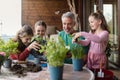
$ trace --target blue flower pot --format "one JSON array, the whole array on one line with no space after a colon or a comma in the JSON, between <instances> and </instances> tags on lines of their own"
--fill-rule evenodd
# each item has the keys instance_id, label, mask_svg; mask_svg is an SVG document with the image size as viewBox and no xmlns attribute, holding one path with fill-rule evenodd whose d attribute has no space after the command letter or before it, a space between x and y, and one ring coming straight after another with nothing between
<instances>
[{"instance_id":1,"label":"blue flower pot","mask_svg":"<svg viewBox=\"0 0 120 80\"><path fill-rule=\"evenodd\" d=\"M3 61L3 66L6 68L11 68L12 60L10 59L5 59L4 63Z\"/></svg>"},{"instance_id":2,"label":"blue flower pot","mask_svg":"<svg viewBox=\"0 0 120 80\"><path fill-rule=\"evenodd\" d=\"M82 71L83 67L83 59L72 59L73 65L73 70L76 71Z\"/></svg>"},{"instance_id":3,"label":"blue flower pot","mask_svg":"<svg viewBox=\"0 0 120 80\"><path fill-rule=\"evenodd\" d=\"M58 67L50 66L49 65L50 78L50 80L62 80L63 76L63 66Z\"/></svg>"},{"instance_id":4,"label":"blue flower pot","mask_svg":"<svg viewBox=\"0 0 120 80\"><path fill-rule=\"evenodd\" d=\"M34 58L34 63L36 64L40 64L40 58Z\"/></svg>"}]
</instances>

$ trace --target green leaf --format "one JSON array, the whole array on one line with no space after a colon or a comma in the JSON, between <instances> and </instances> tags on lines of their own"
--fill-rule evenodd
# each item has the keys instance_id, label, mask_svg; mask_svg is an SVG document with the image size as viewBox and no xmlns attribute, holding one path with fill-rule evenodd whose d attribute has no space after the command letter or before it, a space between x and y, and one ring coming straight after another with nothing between
<instances>
[{"instance_id":1,"label":"green leaf","mask_svg":"<svg viewBox=\"0 0 120 80\"><path fill-rule=\"evenodd\" d=\"M81 45L77 44L73 44L73 46L71 50L72 56L72 58L81 59L82 58L84 54L83 47Z\"/></svg>"},{"instance_id":2,"label":"green leaf","mask_svg":"<svg viewBox=\"0 0 120 80\"><path fill-rule=\"evenodd\" d=\"M62 41L61 37L58 37L58 41L50 40L48 40L46 45L41 46L41 50L38 51L42 52L40 51L44 52L42 51L46 52L46 57L49 64L49 65L54 66L62 66L64 64L64 60L66 56L66 54L68 51L68 50L65 46L65 44L63 40Z\"/></svg>"},{"instance_id":3,"label":"green leaf","mask_svg":"<svg viewBox=\"0 0 120 80\"><path fill-rule=\"evenodd\" d=\"M43 45L47 44L46 43L46 42L43 38L38 35L37 35L33 37L31 41L31 42L36 41L40 44Z\"/></svg>"},{"instance_id":4,"label":"green leaf","mask_svg":"<svg viewBox=\"0 0 120 80\"><path fill-rule=\"evenodd\" d=\"M5 41L1 42L0 47L0 52L5 52L6 53L5 57L8 58L10 54L16 54L18 51L17 46L18 48L18 42L15 42L11 39L10 38L7 42L3 42Z\"/></svg>"}]
</instances>

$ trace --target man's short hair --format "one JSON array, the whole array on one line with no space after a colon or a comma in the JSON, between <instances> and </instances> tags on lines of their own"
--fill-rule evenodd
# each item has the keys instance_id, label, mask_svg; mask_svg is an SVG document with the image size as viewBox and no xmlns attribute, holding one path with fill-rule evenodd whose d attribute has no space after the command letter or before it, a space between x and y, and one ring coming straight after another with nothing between
<instances>
[{"instance_id":1,"label":"man's short hair","mask_svg":"<svg viewBox=\"0 0 120 80\"><path fill-rule=\"evenodd\" d=\"M71 18L74 22L75 20L75 15L71 12L66 12L65 14L64 12L61 18L62 19L66 17L67 18Z\"/></svg>"}]
</instances>

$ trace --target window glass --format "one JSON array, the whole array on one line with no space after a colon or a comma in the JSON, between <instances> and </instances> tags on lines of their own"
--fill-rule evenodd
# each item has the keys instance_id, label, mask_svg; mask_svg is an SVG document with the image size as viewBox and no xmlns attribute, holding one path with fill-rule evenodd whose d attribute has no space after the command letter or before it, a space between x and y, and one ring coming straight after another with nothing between
<instances>
[{"instance_id":1,"label":"window glass","mask_svg":"<svg viewBox=\"0 0 120 80\"><path fill-rule=\"evenodd\" d=\"M2 36L2 38L6 39L15 35L18 30L21 26L21 0L0 0L0 36Z\"/></svg>"},{"instance_id":2,"label":"window glass","mask_svg":"<svg viewBox=\"0 0 120 80\"><path fill-rule=\"evenodd\" d=\"M117 20L115 16L116 16L116 7L113 6L113 4L104 4L103 7L104 14L108 24L110 30L110 34L109 39L113 45L112 46L114 50L118 50L118 34L116 33L118 33L117 29L118 31L117 26L117 21L115 20Z\"/></svg>"},{"instance_id":3,"label":"window glass","mask_svg":"<svg viewBox=\"0 0 120 80\"><path fill-rule=\"evenodd\" d=\"M110 40L112 44L114 44L117 48L118 46L118 32L117 25L116 12L116 5L112 3L107 3L109 4L103 4L103 13L107 22L110 32L109 40ZM97 9L97 5L95 4L94 4L94 11L95 13Z\"/></svg>"},{"instance_id":4,"label":"window glass","mask_svg":"<svg viewBox=\"0 0 120 80\"><path fill-rule=\"evenodd\" d=\"M111 33L110 34L110 39L114 44L118 44L117 31L116 20L115 15L116 17L116 11L113 10L116 10L114 6L112 5L114 4L104 4L103 7L103 11L106 19Z\"/></svg>"}]
</instances>

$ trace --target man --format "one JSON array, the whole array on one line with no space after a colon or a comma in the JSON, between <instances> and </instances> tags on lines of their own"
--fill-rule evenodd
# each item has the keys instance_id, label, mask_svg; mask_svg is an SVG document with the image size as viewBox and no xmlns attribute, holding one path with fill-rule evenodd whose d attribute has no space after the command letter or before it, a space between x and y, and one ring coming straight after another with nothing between
<instances>
[{"instance_id":1,"label":"man","mask_svg":"<svg viewBox=\"0 0 120 80\"><path fill-rule=\"evenodd\" d=\"M62 21L63 31L59 32L59 36L62 38L66 45L67 46L71 47L70 48L70 51L73 45L72 42L72 34L76 32L74 29L75 23L75 15L71 12L67 12L63 14L61 18ZM69 52L68 51L67 56L65 60L65 64L66 63L72 64L71 53ZM84 53L87 54L88 48L89 47L84 47ZM80 37L80 39L85 39L82 37ZM85 55L85 59L86 61L86 57ZM81 47L83 47L82 45Z\"/></svg>"}]
</instances>

